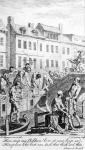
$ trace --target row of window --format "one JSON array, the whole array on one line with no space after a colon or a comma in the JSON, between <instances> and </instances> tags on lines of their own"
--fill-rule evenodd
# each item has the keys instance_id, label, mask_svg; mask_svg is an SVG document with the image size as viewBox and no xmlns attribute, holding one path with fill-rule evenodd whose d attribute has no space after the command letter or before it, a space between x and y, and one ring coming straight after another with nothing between
<instances>
[{"instance_id":1,"label":"row of window","mask_svg":"<svg viewBox=\"0 0 85 150\"><path fill-rule=\"evenodd\" d=\"M51 60L51 67L58 67L58 61ZM49 68L50 67L50 63L49 59L46 59L46 67Z\"/></svg>"},{"instance_id":2,"label":"row of window","mask_svg":"<svg viewBox=\"0 0 85 150\"><path fill-rule=\"evenodd\" d=\"M33 42L33 43L30 41L28 42L29 50L32 50L32 46L33 46L33 50L36 50L37 49L36 42ZM58 46L51 45L51 52L54 53L54 50L57 54L58 52ZM23 41L23 48L26 49L27 49L27 41ZM50 48L50 45L46 45L46 52L49 52ZM18 40L18 48L21 48L21 40ZM42 51L43 50L42 43L40 43L40 51ZM70 52L70 48L67 48L67 53L69 56ZM62 53L63 54L65 54L65 48L63 46Z\"/></svg>"},{"instance_id":3,"label":"row of window","mask_svg":"<svg viewBox=\"0 0 85 150\"><path fill-rule=\"evenodd\" d=\"M23 47L25 49L27 49L27 41L23 41ZM32 48L32 42L30 40L28 44L29 46L29 50L31 50ZM18 40L18 48L21 48L22 47L21 44L21 40ZM33 42L33 48L35 51L36 49L36 42Z\"/></svg>"},{"instance_id":4,"label":"row of window","mask_svg":"<svg viewBox=\"0 0 85 150\"><path fill-rule=\"evenodd\" d=\"M65 47L63 47L62 52L62 54L65 54L65 52L66 54ZM70 48L67 48L67 55L71 54L70 53Z\"/></svg>"},{"instance_id":5,"label":"row of window","mask_svg":"<svg viewBox=\"0 0 85 150\"><path fill-rule=\"evenodd\" d=\"M58 67L58 61L51 60L51 61L48 59L46 59L46 67L49 67L50 65L50 61L51 63L51 67ZM0 67L3 67L4 63L4 60L3 55L0 55ZM22 67L22 57L20 56L18 56L18 67ZM24 57L23 60L23 67L25 65L27 61L27 57ZM35 57L33 60L34 68L36 68L36 61L37 61ZM40 67L42 70L43 67L43 63L41 58L40 60ZM63 60L62 65L62 67L65 67L65 63ZM85 58L83 62L84 64L85 60ZM31 61L31 58L28 59Z\"/></svg>"},{"instance_id":6,"label":"row of window","mask_svg":"<svg viewBox=\"0 0 85 150\"><path fill-rule=\"evenodd\" d=\"M58 67L58 61L51 60L51 67ZM22 57L20 55L18 58L18 67L22 67L22 63L21 65L22 61ZM48 58L46 61L46 67L49 67L50 66L50 62ZM37 62L36 57L34 60L33 58L34 70L36 67L36 60ZM44 68L43 67L43 63L41 58L40 60L40 69ZM26 63L27 59L25 56L23 59L23 67Z\"/></svg>"},{"instance_id":7,"label":"row of window","mask_svg":"<svg viewBox=\"0 0 85 150\"><path fill-rule=\"evenodd\" d=\"M22 67L21 65L22 61L22 57L20 56L18 56L18 67ZM27 61L27 57L24 57L23 60L23 66L25 65Z\"/></svg>"},{"instance_id":8,"label":"row of window","mask_svg":"<svg viewBox=\"0 0 85 150\"><path fill-rule=\"evenodd\" d=\"M46 52L49 52L50 48L50 46L48 45L46 45ZM51 47L51 52L54 53L54 46L52 44ZM57 54L58 52L58 46L55 46L55 51Z\"/></svg>"},{"instance_id":9,"label":"row of window","mask_svg":"<svg viewBox=\"0 0 85 150\"><path fill-rule=\"evenodd\" d=\"M27 57L24 57L22 61L22 57L20 56L18 56L18 67L21 68L22 66L22 62L23 60L23 65L24 67L27 61ZM34 66L35 69L36 67L36 58L33 59ZM32 59L30 58L29 57L29 61L32 62Z\"/></svg>"},{"instance_id":10,"label":"row of window","mask_svg":"<svg viewBox=\"0 0 85 150\"><path fill-rule=\"evenodd\" d=\"M57 69L59 65L57 60L52 60L46 59L46 66L47 68L52 67L56 67ZM18 67L22 67L22 63L21 65L22 61L22 57L20 55L18 58ZM37 59L35 57L33 60L34 69L36 69L37 65ZM25 56L23 59L23 66L26 64L27 60L27 58ZM40 60L40 69L44 68L43 67L43 62L41 58ZM65 65L65 61L62 61L62 68L64 68L66 64ZM31 57L30 60L32 60ZM68 66L68 61L67 64Z\"/></svg>"},{"instance_id":11,"label":"row of window","mask_svg":"<svg viewBox=\"0 0 85 150\"><path fill-rule=\"evenodd\" d=\"M58 35L56 34L48 33L47 36L47 38L52 39L58 40Z\"/></svg>"},{"instance_id":12,"label":"row of window","mask_svg":"<svg viewBox=\"0 0 85 150\"><path fill-rule=\"evenodd\" d=\"M51 67L56 67L57 68L59 66L58 61L51 60ZM46 67L49 68L50 66L50 62L48 58L46 61ZM67 65L66 66L65 61L62 61L62 68L66 68L64 67L69 65L67 61Z\"/></svg>"},{"instance_id":13,"label":"row of window","mask_svg":"<svg viewBox=\"0 0 85 150\"><path fill-rule=\"evenodd\" d=\"M0 67L3 67L4 64L3 55L0 55Z\"/></svg>"}]
</instances>

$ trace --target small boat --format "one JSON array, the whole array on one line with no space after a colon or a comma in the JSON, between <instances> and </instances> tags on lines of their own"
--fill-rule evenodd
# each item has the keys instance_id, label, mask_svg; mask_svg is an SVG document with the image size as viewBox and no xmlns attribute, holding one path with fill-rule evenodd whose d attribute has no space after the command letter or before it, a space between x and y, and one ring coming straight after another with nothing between
<instances>
[{"instance_id":1,"label":"small boat","mask_svg":"<svg viewBox=\"0 0 85 150\"><path fill-rule=\"evenodd\" d=\"M10 122L9 125L9 135L17 133L22 132L27 130L30 123L27 118L20 118L20 123L14 122ZM0 136L5 135L6 135L6 125L4 125L0 127Z\"/></svg>"}]
</instances>

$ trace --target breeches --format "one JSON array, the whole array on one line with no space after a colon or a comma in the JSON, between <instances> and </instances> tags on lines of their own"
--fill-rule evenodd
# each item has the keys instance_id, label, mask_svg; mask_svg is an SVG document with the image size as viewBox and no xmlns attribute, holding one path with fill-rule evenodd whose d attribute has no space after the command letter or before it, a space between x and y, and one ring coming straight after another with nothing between
<instances>
[{"instance_id":1,"label":"breeches","mask_svg":"<svg viewBox=\"0 0 85 150\"><path fill-rule=\"evenodd\" d=\"M19 113L19 106L18 102L14 101L11 103L11 112L13 112L14 111L14 107L16 111L17 110Z\"/></svg>"},{"instance_id":2,"label":"breeches","mask_svg":"<svg viewBox=\"0 0 85 150\"><path fill-rule=\"evenodd\" d=\"M58 123L62 123L62 116L65 114L61 111L55 111L54 110L53 115L58 115Z\"/></svg>"}]
</instances>

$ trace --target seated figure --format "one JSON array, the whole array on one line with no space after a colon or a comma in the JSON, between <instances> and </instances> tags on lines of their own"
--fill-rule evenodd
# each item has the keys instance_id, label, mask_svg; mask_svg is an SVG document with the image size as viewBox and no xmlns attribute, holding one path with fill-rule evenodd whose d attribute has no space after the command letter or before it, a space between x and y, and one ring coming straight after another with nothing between
<instances>
[{"instance_id":1,"label":"seated figure","mask_svg":"<svg viewBox=\"0 0 85 150\"><path fill-rule=\"evenodd\" d=\"M71 127L71 128L75 130L72 124L71 118L69 114L68 114L66 109L62 102L63 92L62 91L58 91L55 98L54 99L51 105L52 110L52 114L57 116L58 118L58 122L56 123L61 124L62 124L62 116L65 115L68 119L68 124L66 124L66 130L68 126L69 123Z\"/></svg>"}]
</instances>

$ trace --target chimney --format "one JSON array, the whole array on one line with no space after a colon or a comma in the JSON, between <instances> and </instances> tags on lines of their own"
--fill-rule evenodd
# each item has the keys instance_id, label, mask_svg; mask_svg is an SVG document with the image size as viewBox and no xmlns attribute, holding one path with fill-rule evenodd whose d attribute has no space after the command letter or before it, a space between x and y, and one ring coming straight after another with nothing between
<instances>
[{"instance_id":1,"label":"chimney","mask_svg":"<svg viewBox=\"0 0 85 150\"><path fill-rule=\"evenodd\" d=\"M60 32L61 33L62 33L63 27L64 26L60 23L58 27Z\"/></svg>"},{"instance_id":2,"label":"chimney","mask_svg":"<svg viewBox=\"0 0 85 150\"><path fill-rule=\"evenodd\" d=\"M10 16L7 18L7 23L10 24L14 25L14 18Z\"/></svg>"},{"instance_id":3,"label":"chimney","mask_svg":"<svg viewBox=\"0 0 85 150\"><path fill-rule=\"evenodd\" d=\"M32 23L28 23L28 27L31 28L35 27L34 26L34 24Z\"/></svg>"}]
</instances>

